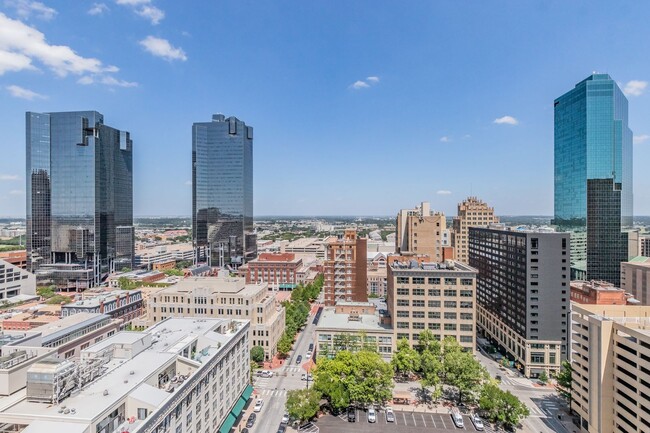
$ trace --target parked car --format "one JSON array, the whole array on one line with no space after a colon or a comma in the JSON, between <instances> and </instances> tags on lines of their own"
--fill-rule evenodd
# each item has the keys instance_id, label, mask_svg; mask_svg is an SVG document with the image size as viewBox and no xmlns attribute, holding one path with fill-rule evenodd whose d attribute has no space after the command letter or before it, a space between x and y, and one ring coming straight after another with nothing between
<instances>
[{"instance_id":1,"label":"parked car","mask_svg":"<svg viewBox=\"0 0 650 433\"><path fill-rule=\"evenodd\" d=\"M367 412L367 419L369 423L375 423L376 421L376 412L374 408L372 407L370 407Z\"/></svg>"},{"instance_id":2,"label":"parked car","mask_svg":"<svg viewBox=\"0 0 650 433\"><path fill-rule=\"evenodd\" d=\"M289 422L290 418L288 413L285 413L282 418L281 423L281 425L287 425Z\"/></svg>"},{"instance_id":3,"label":"parked car","mask_svg":"<svg viewBox=\"0 0 650 433\"><path fill-rule=\"evenodd\" d=\"M282 425L282 423L278 428L277 433L285 433L286 431L286 427L287 429L286 425Z\"/></svg>"},{"instance_id":4,"label":"parked car","mask_svg":"<svg viewBox=\"0 0 650 433\"><path fill-rule=\"evenodd\" d=\"M255 413L251 413L248 418L246 424L246 428L252 428L256 420L256 415Z\"/></svg>"},{"instance_id":5,"label":"parked car","mask_svg":"<svg viewBox=\"0 0 650 433\"><path fill-rule=\"evenodd\" d=\"M451 411L451 415L453 423L454 423L457 428L464 428L464 423L462 415L458 409L459 408L453 408Z\"/></svg>"},{"instance_id":6,"label":"parked car","mask_svg":"<svg viewBox=\"0 0 650 433\"><path fill-rule=\"evenodd\" d=\"M308 359L312 357L312 352L310 349L306 354L306 358Z\"/></svg>"},{"instance_id":7,"label":"parked car","mask_svg":"<svg viewBox=\"0 0 650 433\"><path fill-rule=\"evenodd\" d=\"M356 410L354 407L350 406L347 410L347 418L348 422L356 422Z\"/></svg>"},{"instance_id":8,"label":"parked car","mask_svg":"<svg viewBox=\"0 0 650 433\"><path fill-rule=\"evenodd\" d=\"M241 433L249 433L249 429L247 428L243 428L245 429L242 429Z\"/></svg>"},{"instance_id":9,"label":"parked car","mask_svg":"<svg viewBox=\"0 0 650 433\"><path fill-rule=\"evenodd\" d=\"M260 374L260 376L265 378L269 378L273 377L273 372L269 370L262 370Z\"/></svg>"},{"instance_id":10,"label":"parked car","mask_svg":"<svg viewBox=\"0 0 650 433\"><path fill-rule=\"evenodd\" d=\"M296 364L300 364L302 360L302 355L298 355L296 359L296 363L295 361Z\"/></svg>"},{"instance_id":11,"label":"parked car","mask_svg":"<svg viewBox=\"0 0 650 433\"><path fill-rule=\"evenodd\" d=\"M395 416L393 411L391 407L387 407L385 410L386 416L386 421L391 423L395 422Z\"/></svg>"},{"instance_id":12,"label":"parked car","mask_svg":"<svg viewBox=\"0 0 650 433\"><path fill-rule=\"evenodd\" d=\"M474 413L474 414L471 415L471 420L475 427L477 431L483 431L484 429L484 425L479 415Z\"/></svg>"},{"instance_id":13,"label":"parked car","mask_svg":"<svg viewBox=\"0 0 650 433\"><path fill-rule=\"evenodd\" d=\"M264 403L263 399L258 399L255 404L254 408L254 412L260 412L262 408Z\"/></svg>"},{"instance_id":14,"label":"parked car","mask_svg":"<svg viewBox=\"0 0 650 433\"><path fill-rule=\"evenodd\" d=\"M311 352L312 352L314 347L314 343L310 343L309 346L308 351Z\"/></svg>"}]
</instances>

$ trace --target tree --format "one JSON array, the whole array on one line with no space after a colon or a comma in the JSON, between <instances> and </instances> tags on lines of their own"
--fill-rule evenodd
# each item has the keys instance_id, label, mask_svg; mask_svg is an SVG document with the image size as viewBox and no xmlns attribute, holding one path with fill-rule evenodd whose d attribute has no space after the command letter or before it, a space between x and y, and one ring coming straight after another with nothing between
<instances>
[{"instance_id":1,"label":"tree","mask_svg":"<svg viewBox=\"0 0 650 433\"><path fill-rule=\"evenodd\" d=\"M441 394L442 390L439 386L440 382L440 376L443 370L443 367L440 356L429 350L426 350L420 355L421 375L420 383L423 389L426 398L426 390L429 388L433 388L432 393L432 399L437 400Z\"/></svg>"},{"instance_id":2,"label":"tree","mask_svg":"<svg viewBox=\"0 0 650 433\"><path fill-rule=\"evenodd\" d=\"M487 375L486 371L474 357L471 353L462 351L457 351L453 348L443 353L443 363L446 382L451 386L455 386L458 390L458 402L462 404L462 399L464 394L470 393L479 389L482 381Z\"/></svg>"},{"instance_id":3,"label":"tree","mask_svg":"<svg viewBox=\"0 0 650 433\"><path fill-rule=\"evenodd\" d=\"M258 363L252 360L250 362L250 368L249 383L252 384L253 384L253 379L255 375L255 372L259 367Z\"/></svg>"},{"instance_id":4,"label":"tree","mask_svg":"<svg viewBox=\"0 0 650 433\"><path fill-rule=\"evenodd\" d=\"M545 384L548 382L549 378L546 372L544 371L542 371L539 376L538 379L541 383Z\"/></svg>"},{"instance_id":5,"label":"tree","mask_svg":"<svg viewBox=\"0 0 650 433\"><path fill-rule=\"evenodd\" d=\"M67 296L56 294L55 295L47 299L46 303L49 304L62 304L60 303L66 304L72 302L71 298Z\"/></svg>"},{"instance_id":6,"label":"tree","mask_svg":"<svg viewBox=\"0 0 650 433\"><path fill-rule=\"evenodd\" d=\"M281 357L286 357L290 350L291 350L293 342L293 337L291 337L285 332L282 336L278 342L277 347L278 352Z\"/></svg>"},{"instance_id":7,"label":"tree","mask_svg":"<svg viewBox=\"0 0 650 433\"><path fill-rule=\"evenodd\" d=\"M250 354L251 360L259 364L259 363L263 362L265 357L264 348L260 346L255 346L251 349Z\"/></svg>"},{"instance_id":8,"label":"tree","mask_svg":"<svg viewBox=\"0 0 650 433\"><path fill-rule=\"evenodd\" d=\"M398 341L397 349L393 356L391 362L394 372L398 375L403 377L420 370L420 355L413 349L412 349L408 341L404 337Z\"/></svg>"},{"instance_id":9,"label":"tree","mask_svg":"<svg viewBox=\"0 0 650 433\"><path fill-rule=\"evenodd\" d=\"M338 352L332 359L320 358L315 374L314 387L326 397L334 409L340 409L346 407L352 402L359 404L383 403L391 398L393 386L392 379L392 368L390 364L384 361L379 354L373 351L360 351L354 354L346 350Z\"/></svg>"},{"instance_id":10,"label":"tree","mask_svg":"<svg viewBox=\"0 0 650 433\"><path fill-rule=\"evenodd\" d=\"M572 396L571 392L572 386L572 367L569 361L565 359L562 363L560 372L556 375L556 388L559 394L563 397L567 399L570 405L572 400Z\"/></svg>"},{"instance_id":11,"label":"tree","mask_svg":"<svg viewBox=\"0 0 650 433\"><path fill-rule=\"evenodd\" d=\"M299 420L300 422L307 421L313 418L317 413L320 405L321 393L312 388L310 389L288 390L287 395L286 408L287 412L291 418Z\"/></svg>"},{"instance_id":12,"label":"tree","mask_svg":"<svg viewBox=\"0 0 650 433\"><path fill-rule=\"evenodd\" d=\"M56 294L56 290L55 292L56 287L54 286L43 286L38 288L37 287L36 293L44 299L46 299L50 298Z\"/></svg>"},{"instance_id":13,"label":"tree","mask_svg":"<svg viewBox=\"0 0 650 433\"><path fill-rule=\"evenodd\" d=\"M439 356L441 352L441 346L439 340L435 338L430 330L424 330L419 334L418 339L418 343L417 350L421 353L428 351L437 356ZM453 341L457 341L454 338Z\"/></svg>"},{"instance_id":14,"label":"tree","mask_svg":"<svg viewBox=\"0 0 650 433\"><path fill-rule=\"evenodd\" d=\"M507 426L513 426L517 425L526 417L530 414L529 409L515 396L511 392L502 390L493 382L489 382L483 386L479 400L479 406L491 422L501 423Z\"/></svg>"},{"instance_id":15,"label":"tree","mask_svg":"<svg viewBox=\"0 0 650 433\"><path fill-rule=\"evenodd\" d=\"M173 269L168 269L163 271L164 274L168 276L182 276L184 275L183 271L178 269L172 268Z\"/></svg>"}]
</instances>

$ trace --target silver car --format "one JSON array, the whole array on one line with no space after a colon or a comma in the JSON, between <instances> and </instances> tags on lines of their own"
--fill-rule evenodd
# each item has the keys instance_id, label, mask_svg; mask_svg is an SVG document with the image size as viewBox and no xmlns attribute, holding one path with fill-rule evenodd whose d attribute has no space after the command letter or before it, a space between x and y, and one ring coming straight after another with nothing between
<instances>
[{"instance_id":1,"label":"silver car","mask_svg":"<svg viewBox=\"0 0 650 433\"><path fill-rule=\"evenodd\" d=\"M471 420L475 427L477 431L483 431L484 429L484 425L481 418L476 414L472 414L471 416Z\"/></svg>"}]
</instances>

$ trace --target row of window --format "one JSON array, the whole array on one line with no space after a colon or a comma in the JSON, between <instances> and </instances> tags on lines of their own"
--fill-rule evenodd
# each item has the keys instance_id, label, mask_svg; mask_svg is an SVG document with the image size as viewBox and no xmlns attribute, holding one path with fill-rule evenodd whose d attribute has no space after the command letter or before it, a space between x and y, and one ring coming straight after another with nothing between
<instances>
[{"instance_id":1,"label":"row of window","mask_svg":"<svg viewBox=\"0 0 650 433\"><path fill-rule=\"evenodd\" d=\"M397 288L396 291L398 296L408 296L412 294L414 296L425 296L425 293L432 297L439 297L442 293L446 297L455 297L459 295L459 291L455 289L445 289L442 291L439 289L428 289L426 292L425 289L419 288L415 288L411 289L407 288ZM473 297L474 293L474 290L460 290L460 297Z\"/></svg>"},{"instance_id":2,"label":"row of window","mask_svg":"<svg viewBox=\"0 0 650 433\"><path fill-rule=\"evenodd\" d=\"M397 277L396 283L401 284L425 284L425 277ZM428 284L433 285L437 285L441 284L441 278L437 277L430 277L426 279ZM458 285L458 278L444 278L444 285ZM474 279L468 278L460 278L460 285L467 285L472 286Z\"/></svg>"},{"instance_id":3,"label":"row of window","mask_svg":"<svg viewBox=\"0 0 650 433\"><path fill-rule=\"evenodd\" d=\"M473 301L445 301L442 304L441 301L429 300L426 304L429 308L441 308L441 305L444 305L444 308L458 308L458 307L466 309L473 308ZM425 307L425 300L415 300L411 301L407 299L397 299L397 306Z\"/></svg>"}]
</instances>

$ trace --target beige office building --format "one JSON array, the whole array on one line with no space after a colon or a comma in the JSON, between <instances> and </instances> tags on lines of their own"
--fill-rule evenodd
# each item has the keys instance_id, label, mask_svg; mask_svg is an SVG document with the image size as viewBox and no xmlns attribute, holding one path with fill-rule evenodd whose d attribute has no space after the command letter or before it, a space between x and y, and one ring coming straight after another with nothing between
<instances>
[{"instance_id":1,"label":"beige office building","mask_svg":"<svg viewBox=\"0 0 650 433\"><path fill-rule=\"evenodd\" d=\"M650 258L640 256L634 258L627 262L621 262L620 281L621 287L625 292L629 293L643 305L650 305Z\"/></svg>"},{"instance_id":2,"label":"beige office building","mask_svg":"<svg viewBox=\"0 0 650 433\"><path fill-rule=\"evenodd\" d=\"M455 252L455 259L463 263L469 263L468 242L468 231L470 227L487 227L491 224L499 222L499 218L494 215L494 208L490 206L476 197L469 197L458 205L457 215L453 220L452 242Z\"/></svg>"},{"instance_id":3,"label":"beige office building","mask_svg":"<svg viewBox=\"0 0 650 433\"><path fill-rule=\"evenodd\" d=\"M572 409L580 416L581 433L650 433L650 306L598 305L578 305L572 302Z\"/></svg>"},{"instance_id":4,"label":"beige office building","mask_svg":"<svg viewBox=\"0 0 650 433\"><path fill-rule=\"evenodd\" d=\"M396 237L395 252L401 255L428 255L431 261L443 261L443 238L446 227L446 219L444 213L431 211L429 202L422 202L420 206L413 209L408 209L400 210L397 216L396 223Z\"/></svg>"},{"instance_id":5,"label":"beige office building","mask_svg":"<svg viewBox=\"0 0 650 433\"><path fill-rule=\"evenodd\" d=\"M387 306L392 322L396 342L405 337L413 346L417 345L419 334L426 329L430 330L437 339L441 340L448 336L452 336L464 347L473 351L476 339L476 281L477 271L467 265L450 262L446 263L422 262L415 259L402 262L394 261L388 265L387 292Z\"/></svg>"},{"instance_id":6,"label":"beige office building","mask_svg":"<svg viewBox=\"0 0 650 433\"><path fill-rule=\"evenodd\" d=\"M275 292L269 291L267 283L253 284L246 284L245 278L217 277L194 277L186 278L174 285L151 293L147 305L147 324L150 326L172 317L197 317L250 320L250 347L259 346L264 347L266 359L270 359L277 353L277 343L285 330L285 310L277 300Z\"/></svg>"}]
</instances>

